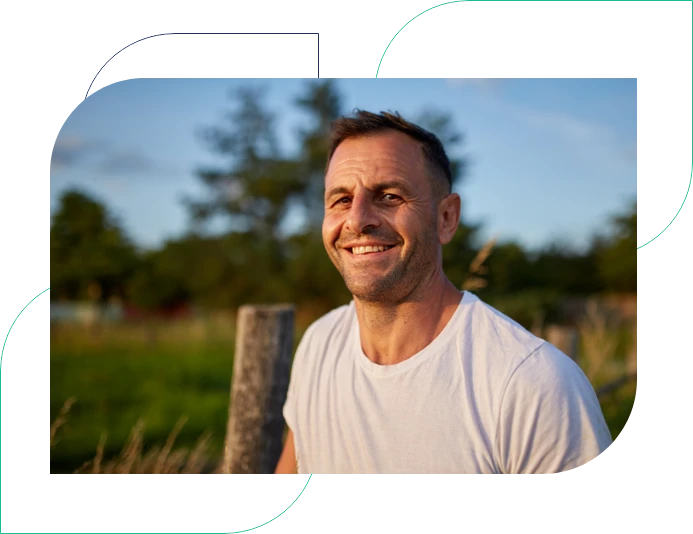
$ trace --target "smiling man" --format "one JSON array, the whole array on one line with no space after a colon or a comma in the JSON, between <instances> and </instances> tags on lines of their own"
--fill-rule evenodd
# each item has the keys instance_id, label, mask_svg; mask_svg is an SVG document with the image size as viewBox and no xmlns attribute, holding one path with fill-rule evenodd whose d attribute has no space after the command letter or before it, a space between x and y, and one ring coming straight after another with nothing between
<instances>
[{"instance_id":1,"label":"smiling man","mask_svg":"<svg viewBox=\"0 0 693 534\"><path fill-rule=\"evenodd\" d=\"M451 167L444 148L436 136L394 114L359 111L352 117L339 118L333 125L325 182L324 247L354 297L352 302L329 313L308 327L295 356L284 414L289 430L276 473L551 473L574 468L594 458L612 442L593 389L577 365L564 354L468 292L460 292L448 279L442 269L442 246L451 241L460 219L460 197L451 191Z\"/></svg>"}]
</instances>

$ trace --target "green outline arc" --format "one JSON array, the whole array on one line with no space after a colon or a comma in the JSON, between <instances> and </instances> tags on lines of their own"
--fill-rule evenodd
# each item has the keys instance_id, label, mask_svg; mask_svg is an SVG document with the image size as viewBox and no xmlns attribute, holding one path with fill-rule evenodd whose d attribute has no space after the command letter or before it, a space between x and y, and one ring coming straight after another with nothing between
<instances>
[{"instance_id":1,"label":"green outline arc","mask_svg":"<svg viewBox=\"0 0 693 534\"><path fill-rule=\"evenodd\" d=\"M2 357L4 354L4 350L7 340L12 329L14 325L19 317L28 306L41 295L46 292L50 290L50 287L41 292L37 295L26 305L24 307L19 313L13 322L6 336L5 340L3 344L2 350L0 353L0 372L2 365Z\"/></svg>"},{"instance_id":2,"label":"green outline arc","mask_svg":"<svg viewBox=\"0 0 693 534\"><path fill-rule=\"evenodd\" d=\"M377 78L388 50L392 47L392 44L399 34L411 23L423 15L439 8L458 3L463 0L449 0L422 10L421 12L415 15L402 25L402 26L392 37L385 47L375 68L375 77ZM668 230L683 210L684 206L688 201L688 197L691 192L691 180L693 177L693 162L690 163L690 175L688 178L688 187L678 210L661 232L658 233L644 245L640 245L637 250L650 246L655 241L664 236L664 232ZM633 0L623 0L624 2Z\"/></svg>"},{"instance_id":3,"label":"green outline arc","mask_svg":"<svg viewBox=\"0 0 693 534\"><path fill-rule=\"evenodd\" d=\"M301 491L289 505L268 521L254 527L250 527L240 530L235 530L230 534L244 534L247 532L253 532L275 522L284 515L294 506L307 490L311 480L314 478L311 473L306 481ZM2 348L0 351L0 361L5 353L5 348L11 332L17 320L34 301L50 289L50 286L45 289L36 295L28 302L23 307L8 326L5 334L5 338L2 343ZM2 400L0 397L0 455L2 455ZM0 461L0 478L2 478L2 461ZM2 485L0 482L0 500L2 500ZM0 508L0 516L2 516L2 511ZM0 378L2 371L0 368Z\"/></svg>"},{"instance_id":4,"label":"green outline arc","mask_svg":"<svg viewBox=\"0 0 693 534\"><path fill-rule=\"evenodd\" d=\"M674 221L677 217L684 205L691 187L691 183L693 180L693 165L692 163L691 176L689 182L687 191L683 201L677 212L674 217L664 229L658 234L653 238L642 245L638 246L636 250L641 248L658 238Z\"/></svg>"}]
</instances>

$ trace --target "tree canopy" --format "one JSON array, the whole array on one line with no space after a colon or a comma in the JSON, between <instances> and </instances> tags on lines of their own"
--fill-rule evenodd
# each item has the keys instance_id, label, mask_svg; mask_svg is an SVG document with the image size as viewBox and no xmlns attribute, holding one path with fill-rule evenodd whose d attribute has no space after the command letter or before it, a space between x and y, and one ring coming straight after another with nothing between
<instances>
[{"instance_id":1,"label":"tree canopy","mask_svg":"<svg viewBox=\"0 0 693 534\"><path fill-rule=\"evenodd\" d=\"M58 209L53 217L50 234L51 254L51 290L52 298L76 299L107 297L113 295L122 295L124 288L124 281L133 273L137 263L136 250L114 217L102 203L77 190L69 190L61 196Z\"/></svg>"},{"instance_id":2,"label":"tree canopy","mask_svg":"<svg viewBox=\"0 0 693 534\"><path fill-rule=\"evenodd\" d=\"M198 198L185 199L191 222L188 234L168 241L155 250L138 251L105 205L79 191L65 192L51 224L51 285L53 298L85 299L97 288L102 299L116 294L143 308L157 308L192 302L208 307L235 307L246 303L288 301L326 311L351 299L343 282L324 250L320 233L323 211L323 189L330 123L343 113L341 96L334 82L321 80L306 84L293 103L304 119L296 134L300 148L289 154L280 148L276 133L280 119L267 106L265 89L255 86L242 87L230 94L230 109L219 122L202 130L202 142L213 152L221 156L222 165L200 169L197 175L207 190ZM636 262L636 203L612 217L608 231L594 238L589 251L578 254L554 244L532 252L513 242L496 243L483 266L486 286L479 291L489 296L532 290L548 290L565 294L584 294L602 291L633 291L637 290ZM459 288L470 275L469 267L479 248L476 236L481 225L468 223L463 212L457 234L443 250L444 271ZM413 121L437 134L451 157L454 190L463 188L468 160L457 156L464 139L449 115L436 110L426 110ZM226 221L225 231L213 235L206 231L206 223L217 216ZM288 231L292 217L304 222Z\"/></svg>"}]
</instances>

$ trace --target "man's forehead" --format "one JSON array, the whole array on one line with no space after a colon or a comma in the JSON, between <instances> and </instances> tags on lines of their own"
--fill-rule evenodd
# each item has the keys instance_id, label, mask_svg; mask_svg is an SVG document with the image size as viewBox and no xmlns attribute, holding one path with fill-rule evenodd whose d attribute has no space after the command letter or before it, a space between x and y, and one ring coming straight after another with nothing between
<instances>
[{"instance_id":1,"label":"man's forehead","mask_svg":"<svg viewBox=\"0 0 693 534\"><path fill-rule=\"evenodd\" d=\"M335 150L325 177L327 183L333 178L354 173L360 174L365 173L369 174L388 173L397 174L424 171L423 152L419 143L403 133L396 131L388 131L363 137L345 139Z\"/></svg>"},{"instance_id":2,"label":"man's forehead","mask_svg":"<svg viewBox=\"0 0 693 534\"><path fill-rule=\"evenodd\" d=\"M360 157L364 159L377 157L381 154L392 154L401 157L410 158L418 160L422 154L421 146L419 142L404 133L394 130L387 130L382 132L356 137L347 138L338 145L333 155L333 159L338 159L346 157Z\"/></svg>"}]
</instances>

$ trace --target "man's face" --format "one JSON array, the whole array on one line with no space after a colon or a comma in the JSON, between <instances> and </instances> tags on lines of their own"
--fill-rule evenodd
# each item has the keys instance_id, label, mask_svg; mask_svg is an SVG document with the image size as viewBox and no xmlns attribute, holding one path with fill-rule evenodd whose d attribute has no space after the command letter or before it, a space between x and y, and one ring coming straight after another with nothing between
<instances>
[{"instance_id":1,"label":"man's face","mask_svg":"<svg viewBox=\"0 0 693 534\"><path fill-rule=\"evenodd\" d=\"M421 147L416 141L396 130L364 137L347 139L340 144L333 155L325 179L325 212L322 230L324 245L332 261L341 274L350 292L358 299L371 302L399 302L410 296L421 283L432 276L440 264L440 244L437 227L437 209L438 201L432 181L436 179L430 176Z\"/></svg>"}]
</instances>

